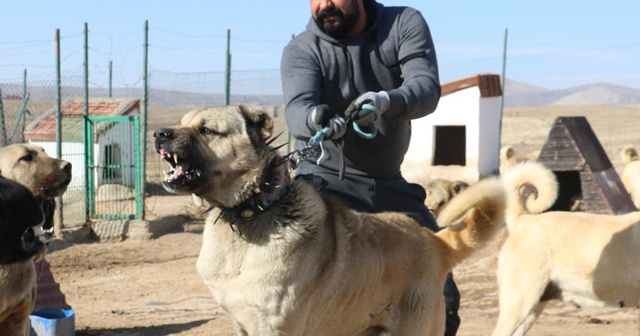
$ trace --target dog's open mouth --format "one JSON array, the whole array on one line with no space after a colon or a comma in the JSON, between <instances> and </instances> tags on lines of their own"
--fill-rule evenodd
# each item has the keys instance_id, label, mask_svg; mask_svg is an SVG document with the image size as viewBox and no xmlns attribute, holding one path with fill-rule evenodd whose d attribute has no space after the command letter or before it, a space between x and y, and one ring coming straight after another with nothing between
<instances>
[{"instance_id":1,"label":"dog's open mouth","mask_svg":"<svg viewBox=\"0 0 640 336\"><path fill-rule=\"evenodd\" d=\"M178 153L172 153L161 147L158 151L161 158L169 163L169 169L163 182L167 186L173 189L180 187L185 187L189 185L194 185L201 175L200 171L194 167L186 160L179 157Z\"/></svg>"}]
</instances>

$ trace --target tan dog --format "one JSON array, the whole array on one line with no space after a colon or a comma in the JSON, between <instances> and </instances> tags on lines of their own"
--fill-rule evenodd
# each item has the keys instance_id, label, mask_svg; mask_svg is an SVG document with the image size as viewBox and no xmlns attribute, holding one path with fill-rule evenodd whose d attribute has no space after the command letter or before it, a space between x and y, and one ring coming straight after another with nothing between
<instances>
[{"instance_id":1,"label":"tan dog","mask_svg":"<svg viewBox=\"0 0 640 336\"><path fill-rule=\"evenodd\" d=\"M499 285L500 312L494 336L524 335L541 313L547 301L557 299L577 307L601 307L605 306L636 307L640 302L640 211L622 215L609 215L574 212L544 211L553 205L557 196L557 183L554 173L539 163L528 162L516 166L504 177L508 195L506 218L509 235L499 254L497 277Z\"/></svg>"},{"instance_id":2,"label":"tan dog","mask_svg":"<svg viewBox=\"0 0 640 336\"><path fill-rule=\"evenodd\" d=\"M15 144L0 148L0 175L22 185L31 192L30 197L20 196L19 204L12 206L11 217L6 213L2 219L5 223L13 221L18 227L18 232L9 237L7 243L16 247L9 254L10 258L0 265L0 335L29 335L30 321L29 316L35 304L37 283L34 260L44 256L47 241L51 238L53 210L51 198L62 195L71 181L71 166L69 162L49 157L41 147L28 144ZM27 228L37 224L34 229ZM36 207L31 206L35 200ZM29 210L32 214L28 215Z\"/></svg>"},{"instance_id":3,"label":"tan dog","mask_svg":"<svg viewBox=\"0 0 640 336\"><path fill-rule=\"evenodd\" d=\"M443 207L447 205L450 200L465 189L469 187L469 184L463 181L458 180L454 181L439 178L431 180L425 187L426 195L425 204L430 211L437 217L443 208Z\"/></svg>"},{"instance_id":4,"label":"tan dog","mask_svg":"<svg viewBox=\"0 0 640 336\"><path fill-rule=\"evenodd\" d=\"M229 106L191 111L184 116L177 128L158 129L154 134L156 150L172 167L162 185L173 193L194 193L216 208L210 213L203 235L203 243L196 267L219 304L230 314L238 335L440 335L444 334L445 312L443 290L446 276L455 265L492 237L503 218L504 191L499 181L490 179L456 198L442 215L444 222L457 224L436 234L419 225L407 216L397 213L367 214L351 211L335 199L319 193L309 184L288 178L288 159L280 157L269 145L274 121L264 112L243 107Z\"/></svg>"},{"instance_id":5,"label":"tan dog","mask_svg":"<svg viewBox=\"0 0 640 336\"><path fill-rule=\"evenodd\" d=\"M640 162L638 154L634 146L630 145L625 145L621 151L621 157L624 163L626 164L620 177L623 184L630 195L633 202L637 209L640 209Z\"/></svg>"},{"instance_id":6,"label":"tan dog","mask_svg":"<svg viewBox=\"0 0 640 336\"><path fill-rule=\"evenodd\" d=\"M500 162L499 171L500 175L506 174L509 170L519 163L529 161L536 161L540 154L539 150L531 152L525 156L518 156L515 150L512 146L503 146L500 150Z\"/></svg>"}]
</instances>

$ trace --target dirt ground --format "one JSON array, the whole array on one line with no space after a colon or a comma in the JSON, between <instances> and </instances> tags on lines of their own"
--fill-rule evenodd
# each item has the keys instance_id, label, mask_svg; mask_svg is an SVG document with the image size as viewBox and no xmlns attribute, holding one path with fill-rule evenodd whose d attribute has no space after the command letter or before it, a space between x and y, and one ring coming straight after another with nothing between
<instances>
[{"instance_id":1,"label":"dirt ground","mask_svg":"<svg viewBox=\"0 0 640 336\"><path fill-rule=\"evenodd\" d=\"M114 243L88 243L63 246L46 256L51 266L51 271L70 305L76 312L76 325L77 335L95 336L99 335L112 336L210 335L215 336L234 335L230 321L225 313L213 300L208 289L196 273L195 264L202 239L203 220L196 219L184 223L185 232L164 235L154 240L130 240ZM496 257L503 232L499 233L494 242L454 269L454 275L462 296L460 315L462 319L459 335L490 335L497 319L497 287L495 279ZM577 309L556 303L548 306L529 334L533 336L552 335L572 335L591 336L614 335L639 335L638 309ZM164 210L175 208L188 214L194 214L188 210L192 198L183 196L165 196L158 200Z\"/></svg>"},{"instance_id":2,"label":"dirt ground","mask_svg":"<svg viewBox=\"0 0 640 336\"><path fill-rule=\"evenodd\" d=\"M213 301L208 289L196 273L195 264L202 239L203 223L189 196L156 196L147 200L150 217L157 219L182 213L190 218L184 222L184 232L167 234L152 240L130 240L108 243L58 243L47 256L53 276L60 285L68 303L75 309L77 335L142 335L146 336L175 335L234 335L228 315ZM496 258L503 233L490 245L454 269L454 275L462 296L460 313L462 320L459 336L490 335L497 319L497 286L495 278ZM552 302L528 334L533 336L558 335L600 336L605 335L640 335L639 310L634 308L578 309ZM615 166L619 166L618 151L627 142L638 141L637 123L638 108L598 114L597 110L588 118ZM546 124L540 125L538 142L543 141L553 116L542 115L541 109L512 111L509 116L522 118L509 119L510 123L525 124L532 120L544 120ZM535 148L522 148L528 144L516 126L511 144L521 147L523 153ZM585 109L580 108L566 112L573 115L585 113Z\"/></svg>"}]
</instances>

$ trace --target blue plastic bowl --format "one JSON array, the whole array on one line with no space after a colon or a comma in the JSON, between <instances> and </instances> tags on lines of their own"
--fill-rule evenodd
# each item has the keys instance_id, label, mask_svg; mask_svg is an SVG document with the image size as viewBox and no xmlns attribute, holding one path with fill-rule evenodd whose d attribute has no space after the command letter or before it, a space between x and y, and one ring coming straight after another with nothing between
<instances>
[{"instance_id":1,"label":"blue plastic bowl","mask_svg":"<svg viewBox=\"0 0 640 336\"><path fill-rule=\"evenodd\" d=\"M31 322L31 336L75 336L75 312L72 308L67 310L54 308L44 308L44 309L33 311L30 316Z\"/></svg>"}]
</instances>

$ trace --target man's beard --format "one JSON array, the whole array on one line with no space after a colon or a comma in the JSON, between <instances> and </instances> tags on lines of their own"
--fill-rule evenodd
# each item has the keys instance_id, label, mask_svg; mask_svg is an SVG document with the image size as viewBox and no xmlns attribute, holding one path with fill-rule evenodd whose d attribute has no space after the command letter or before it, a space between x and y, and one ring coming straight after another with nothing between
<instances>
[{"instance_id":1,"label":"man's beard","mask_svg":"<svg viewBox=\"0 0 640 336\"><path fill-rule=\"evenodd\" d=\"M315 21L319 28L328 35L336 39L343 39L347 34L356 24L360 14L356 5L352 9L351 13L345 14L339 9L335 7L329 10L318 12ZM327 22L324 21L327 16L334 16L338 18L333 21Z\"/></svg>"}]
</instances>

